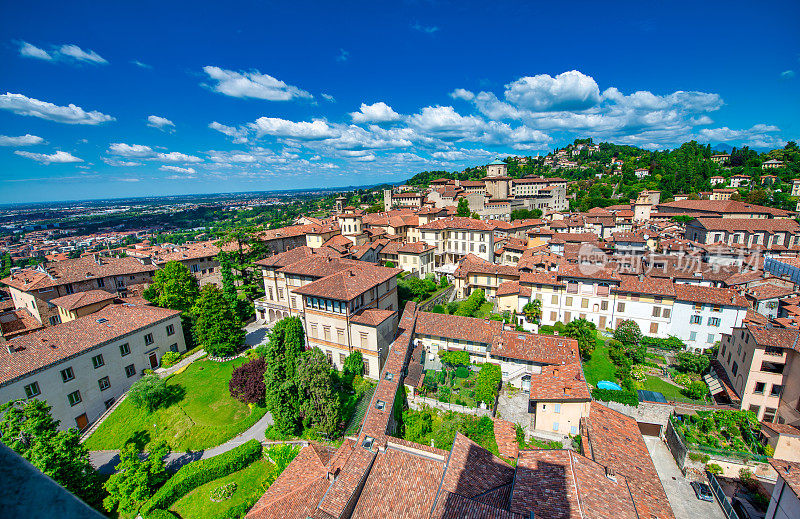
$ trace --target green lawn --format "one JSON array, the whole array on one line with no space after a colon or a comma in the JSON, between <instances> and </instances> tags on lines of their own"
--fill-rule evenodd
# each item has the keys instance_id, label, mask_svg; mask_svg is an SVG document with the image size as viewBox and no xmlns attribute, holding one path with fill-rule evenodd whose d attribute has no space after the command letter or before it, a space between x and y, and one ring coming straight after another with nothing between
<instances>
[{"instance_id":1,"label":"green lawn","mask_svg":"<svg viewBox=\"0 0 800 519\"><path fill-rule=\"evenodd\" d=\"M262 485L273 467L272 463L265 459L261 459L241 470L203 485L190 492L176 502L170 509L184 519L208 518L220 515L235 506L239 505L256 496L260 497L267 488L266 484ZM218 502L210 501L210 494L214 489L235 481L237 487L231 498Z\"/></svg>"},{"instance_id":2,"label":"green lawn","mask_svg":"<svg viewBox=\"0 0 800 519\"><path fill-rule=\"evenodd\" d=\"M655 376L647 375L645 381L639 382L635 385L640 386L640 389L653 391L662 393L667 400L674 401L694 402L695 403L702 404L707 403L703 400L694 400L684 395L680 392L682 388L681 387L665 381Z\"/></svg>"},{"instance_id":3,"label":"green lawn","mask_svg":"<svg viewBox=\"0 0 800 519\"><path fill-rule=\"evenodd\" d=\"M167 385L174 388L176 401L151 413L136 407L127 398L84 443L89 450L120 449L128 439L133 438L142 445L161 439L166 440L173 451L180 452L205 449L219 445L241 433L257 422L266 412L265 408L256 406L252 410L246 405L232 398L229 393L228 384L234 367L245 363L246 359L241 358L222 363L206 360L200 360L193 363L182 372L167 378Z\"/></svg>"},{"instance_id":4,"label":"green lawn","mask_svg":"<svg viewBox=\"0 0 800 519\"><path fill-rule=\"evenodd\" d=\"M488 302L484 302L474 314L473 317L480 318L488 318L492 313L494 307L493 303L486 301Z\"/></svg>"},{"instance_id":5,"label":"green lawn","mask_svg":"<svg viewBox=\"0 0 800 519\"><path fill-rule=\"evenodd\" d=\"M603 380L616 381L616 367L611 361L608 355L608 349L603 338L598 338L596 346L589 360L584 362L583 367L586 380L591 385L596 386L597 382Z\"/></svg>"}]
</instances>

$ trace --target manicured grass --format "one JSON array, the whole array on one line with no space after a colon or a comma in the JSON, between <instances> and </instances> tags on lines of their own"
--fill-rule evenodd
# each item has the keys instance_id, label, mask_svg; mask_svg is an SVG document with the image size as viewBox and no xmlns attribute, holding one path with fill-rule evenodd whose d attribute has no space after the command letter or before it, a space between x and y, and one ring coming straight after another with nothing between
<instances>
[{"instance_id":1,"label":"manicured grass","mask_svg":"<svg viewBox=\"0 0 800 519\"><path fill-rule=\"evenodd\" d=\"M616 381L616 367L611 361L608 355L608 349L603 339L598 338L596 346L589 360L584 362L583 367L586 380L591 385L596 386L599 381L603 380Z\"/></svg>"},{"instance_id":2,"label":"manicured grass","mask_svg":"<svg viewBox=\"0 0 800 519\"><path fill-rule=\"evenodd\" d=\"M176 502L170 509L184 519L213 517L223 513L233 507L243 503L257 494L261 496L268 486L264 483L274 465L264 458L239 471L205 484L193 490ZM230 498L219 502L210 501L210 494L214 489L235 481L237 486L236 490Z\"/></svg>"},{"instance_id":3,"label":"manicured grass","mask_svg":"<svg viewBox=\"0 0 800 519\"><path fill-rule=\"evenodd\" d=\"M488 302L484 302L474 314L473 316L477 318L488 318L492 313L494 307L493 303L486 301Z\"/></svg>"},{"instance_id":4,"label":"manicured grass","mask_svg":"<svg viewBox=\"0 0 800 519\"><path fill-rule=\"evenodd\" d=\"M679 386L672 384L652 375L646 375L646 380L636 384L641 387L640 389L653 391L662 393L667 400L674 401L694 402L700 404L704 404L705 400L695 400L685 396L680 392L682 388Z\"/></svg>"},{"instance_id":5,"label":"manicured grass","mask_svg":"<svg viewBox=\"0 0 800 519\"><path fill-rule=\"evenodd\" d=\"M151 413L136 407L127 398L84 443L89 450L120 449L128 439L134 439L143 446L163 438L175 452L205 449L219 445L241 433L257 422L267 412L264 407L255 406L251 409L246 405L232 398L229 393L228 384L234 367L245 363L246 359L241 358L222 363L206 360L199 360L190 365L183 371L168 378L167 385L174 388L176 396L174 402Z\"/></svg>"}]
</instances>

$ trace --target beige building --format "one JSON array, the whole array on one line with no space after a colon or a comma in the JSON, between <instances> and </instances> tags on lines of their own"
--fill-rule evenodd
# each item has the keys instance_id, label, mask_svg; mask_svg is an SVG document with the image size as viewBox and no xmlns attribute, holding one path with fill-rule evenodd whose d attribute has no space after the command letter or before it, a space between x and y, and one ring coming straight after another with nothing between
<instances>
[{"instance_id":1,"label":"beige building","mask_svg":"<svg viewBox=\"0 0 800 519\"><path fill-rule=\"evenodd\" d=\"M16 309L26 308L42 325L51 326L61 323L61 318L58 308L51 300L79 292L99 289L117 292L124 296L127 286L149 283L157 267L144 264L142 260L130 257L116 258L97 255L65 260L16 271L0 282L8 286Z\"/></svg>"},{"instance_id":2,"label":"beige building","mask_svg":"<svg viewBox=\"0 0 800 519\"><path fill-rule=\"evenodd\" d=\"M396 266L401 268L406 271L416 274L422 279L428 274L433 274L435 265L435 247L421 241L413 243L405 243L400 245L397 250L398 262Z\"/></svg>"},{"instance_id":3,"label":"beige building","mask_svg":"<svg viewBox=\"0 0 800 519\"><path fill-rule=\"evenodd\" d=\"M760 432L763 441L774 449L774 453L771 457L775 459L800 462L800 429L794 426L786 424L762 422Z\"/></svg>"},{"instance_id":4,"label":"beige building","mask_svg":"<svg viewBox=\"0 0 800 519\"><path fill-rule=\"evenodd\" d=\"M574 436L579 434L581 419L588 417L590 413L591 403L591 395L584 377L580 361L568 364L546 366L542 368L540 373L531 375L530 382L529 411L533 430L551 433Z\"/></svg>"},{"instance_id":5,"label":"beige building","mask_svg":"<svg viewBox=\"0 0 800 519\"><path fill-rule=\"evenodd\" d=\"M140 378L144 370L158 368L162 355L168 351L182 352L186 349L179 311L155 307L126 304L111 304L94 313L9 340L0 349L0 403L18 399L43 399L50 405L52 417L60 421L60 429L75 427L82 430L92 423Z\"/></svg>"},{"instance_id":6,"label":"beige building","mask_svg":"<svg viewBox=\"0 0 800 519\"><path fill-rule=\"evenodd\" d=\"M800 412L797 407L797 403L800 398L800 365L797 348L800 344L800 331L781 328L769 328L751 324L735 328L731 334L724 336L716 358L740 401L740 409L751 410L764 422L794 425L800 424Z\"/></svg>"},{"instance_id":7,"label":"beige building","mask_svg":"<svg viewBox=\"0 0 800 519\"><path fill-rule=\"evenodd\" d=\"M113 302L116 296L103 290L99 289L76 293L51 300L50 303L57 306L61 322L67 322L97 312L102 308Z\"/></svg>"},{"instance_id":8,"label":"beige building","mask_svg":"<svg viewBox=\"0 0 800 519\"><path fill-rule=\"evenodd\" d=\"M472 254L489 262L493 261L494 251L494 226L483 221L465 217L449 217L439 219L418 227L420 235L420 240L436 247L435 254L435 261L437 266L447 263L455 263L468 254Z\"/></svg>"}]
</instances>

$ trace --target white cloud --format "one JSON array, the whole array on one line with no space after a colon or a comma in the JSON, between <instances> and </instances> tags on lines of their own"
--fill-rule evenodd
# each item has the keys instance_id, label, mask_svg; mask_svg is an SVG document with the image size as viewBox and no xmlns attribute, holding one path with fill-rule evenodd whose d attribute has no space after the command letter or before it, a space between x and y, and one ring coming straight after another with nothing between
<instances>
[{"instance_id":1,"label":"white cloud","mask_svg":"<svg viewBox=\"0 0 800 519\"><path fill-rule=\"evenodd\" d=\"M414 30L428 34L433 34L439 31L441 29L437 26L425 26L419 23L420 22L416 22L410 26Z\"/></svg>"},{"instance_id":2,"label":"white cloud","mask_svg":"<svg viewBox=\"0 0 800 519\"><path fill-rule=\"evenodd\" d=\"M247 129L242 129L236 128L224 125L215 121L209 124L209 128L213 129L233 138L233 142L239 144L247 142Z\"/></svg>"},{"instance_id":3,"label":"white cloud","mask_svg":"<svg viewBox=\"0 0 800 519\"><path fill-rule=\"evenodd\" d=\"M172 152L168 153L157 153L154 159L172 163L193 163L202 162L202 159L196 156L189 155L178 152Z\"/></svg>"},{"instance_id":4,"label":"white cloud","mask_svg":"<svg viewBox=\"0 0 800 519\"><path fill-rule=\"evenodd\" d=\"M131 63L141 68L150 69L152 69L152 66L148 64L142 62L138 60L132 60Z\"/></svg>"},{"instance_id":5,"label":"white cloud","mask_svg":"<svg viewBox=\"0 0 800 519\"><path fill-rule=\"evenodd\" d=\"M333 103L334 102L336 101L334 97L334 96L331 95L326 93L322 93L321 96L322 97L326 100Z\"/></svg>"},{"instance_id":6,"label":"white cloud","mask_svg":"<svg viewBox=\"0 0 800 519\"><path fill-rule=\"evenodd\" d=\"M105 157L104 156L103 161L107 164L114 167L130 167L139 166L143 164L135 161L130 161L118 160Z\"/></svg>"},{"instance_id":7,"label":"white cloud","mask_svg":"<svg viewBox=\"0 0 800 519\"><path fill-rule=\"evenodd\" d=\"M63 56L67 56L78 61L95 63L98 64L106 64L109 62L92 50L85 51L75 44L64 44L57 51Z\"/></svg>"},{"instance_id":8,"label":"white cloud","mask_svg":"<svg viewBox=\"0 0 800 519\"><path fill-rule=\"evenodd\" d=\"M258 71L242 72L227 70L214 66L206 66L202 69L211 79L218 82L211 88L215 91L230 96L240 98L254 98L275 101L288 101L294 99L310 99L314 97L309 93L266 74L262 74Z\"/></svg>"},{"instance_id":9,"label":"white cloud","mask_svg":"<svg viewBox=\"0 0 800 519\"><path fill-rule=\"evenodd\" d=\"M120 178L116 179L117 181L124 182L139 182L140 180L139 178L125 177L124 178Z\"/></svg>"},{"instance_id":10,"label":"white cloud","mask_svg":"<svg viewBox=\"0 0 800 519\"><path fill-rule=\"evenodd\" d=\"M463 149L444 151L439 151L432 153L432 158L450 161L469 160L488 157L494 155L492 152L480 149Z\"/></svg>"},{"instance_id":11,"label":"white cloud","mask_svg":"<svg viewBox=\"0 0 800 519\"><path fill-rule=\"evenodd\" d=\"M365 155L353 157L352 158L353 160L365 162L372 162L376 160L378 158L373 154L369 154Z\"/></svg>"},{"instance_id":12,"label":"white cloud","mask_svg":"<svg viewBox=\"0 0 800 519\"><path fill-rule=\"evenodd\" d=\"M600 99L599 87L593 78L573 69L553 77L547 74L542 74L530 77L523 77L507 85L506 84L505 99L518 106L538 111L561 110L580 110L589 108L599 103Z\"/></svg>"},{"instance_id":13,"label":"white cloud","mask_svg":"<svg viewBox=\"0 0 800 519\"><path fill-rule=\"evenodd\" d=\"M270 135L278 137L285 137L304 140L318 140L331 138L336 136L336 132L325 121L319 120L315 120L312 122L295 122L278 118L261 117L249 126L254 129L259 137L266 135Z\"/></svg>"},{"instance_id":14,"label":"white cloud","mask_svg":"<svg viewBox=\"0 0 800 519\"><path fill-rule=\"evenodd\" d=\"M15 151L14 153L20 156L34 160L43 164L60 163L70 163L83 162L83 160L74 156L67 152L57 151L53 154L33 153L25 151Z\"/></svg>"},{"instance_id":15,"label":"white cloud","mask_svg":"<svg viewBox=\"0 0 800 519\"><path fill-rule=\"evenodd\" d=\"M150 115L147 119L148 123L147 125L164 131L173 131L175 126L173 122L166 118L154 115Z\"/></svg>"},{"instance_id":16,"label":"white cloud","mask_svg":"<svg viewBox=\"0 0 800 519\"><path fill-rule=\"evenodd\" d=\"M54 58L46 51L29 43L23 41L19 42L20 46L19 51L21 56L33 58L51 61Z\"/></svg>"},{"instance_id":17,"label":"white cloud","mask_svg":"<svg viewBox=\"0 0 800 519\"><path fill-rule=\"evenodd\" d=\"M462 88L458 88L449 94L453 99L459 99L467 101L471 101L475 98L475 94L472 92Z\"/></svg>"},{"instance_id":18,"label":"white cloud","mask_svg":"<svg viewBox=\"0 0 800 519\"><path fill-rule=\"evenodd\" d=\"M362 103L359 112L352 112L351 115L353 122L360 124L371 122L379 123L384 122L392 122L401 119L400 115L384 102L377 102L369 106L368 104Z\"/></svg>"},{"instance_id":19,"label":"white cloud","mask_svg":"<svg viewBox=\"0 0 800 519\"><path fill-rule=\"evenodd\" d=\"M794 77L796 73L792 70L786 70L782 72L781 71L780 78L783 79L790 79Z\"/></svg>"},{"instance_id":20,"label":"white cloud","mask_svg":"<svg viewBox=\"0 0 800 519\"><path fill-rule=\"evenodd\" d=\"M0 109L6 109L20 115L31 116L62 123L71 124L82 124L95 125L115 120L115 118L97 111L86 112L82 108L72 104L61 106L27 97L21 94L8 93L0 95Z\"/></svg>"},{"instance_id":21,"label":"white cloud","mask_svg":"<svg viewBox=\"0 0 800 519\"><path fill-rule=\"evenodd\" d=\"M154 152L149 146L139 145L135 144L131 145L124 143L113 143L109 145L109 153L125 157L147 158L152 156Z\"/></svg>"},{"instance_id":22,"label":"white cloud","mask_svg":"<svg viewBox=\"0 0 800 519\"><path fill-rule=\"evenodd\" d=\"M785 146L786 141L774 134L780 131L779 127L773 125L757 124L748 129L736 130L726 127L701 129L698 133L701 139L709 142L713 141L724 142L737 141L752 147L764 148L779 147Z\"/></svg>"},{"instance_id":23,"label":"white cloud","mask_svg":"<svg viewBox=\"0 0 800 519\"><path fill-rule=\"evenodd\" d=\"M45 140L42 138L31 134L27 134L23 136L16 136L16 137L0 135L0 146L14 146L14 147L35 145L42 144Z\"/></svg>"},{"instance_id":24,"label":"white cloud","mask_svg":"<svg viewBox=\"0 0 800 519\"><path fill-rule=\"evenodd\" d=\"M419 114L412 115L409 122L421 130L437 134L448 135L462 136L466 133L478 131L484 126L484 122L481 118L473 116L463 116L455 112L454 108L450 106L438 106L432 106L424 107Z\"/></svg>"},{"instance_id":25,"label":"white cloud","mask_svg":"<svg viewBox=\"0 0 800 519\"><path fill-rule=\"evenodd\" d=\"M179 167L175 166L165 165L159 166L159 170L163 171L167 171L177 173L183 173L193 175L197 172L195 169L190 167L186 168Z\"/></svg>"}]
</instances>

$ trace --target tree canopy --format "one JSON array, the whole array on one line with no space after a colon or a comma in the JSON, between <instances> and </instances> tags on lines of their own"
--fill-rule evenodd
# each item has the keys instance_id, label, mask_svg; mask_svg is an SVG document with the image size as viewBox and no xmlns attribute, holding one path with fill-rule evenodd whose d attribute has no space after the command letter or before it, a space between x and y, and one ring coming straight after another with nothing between
<instances>
[{"instance_id":1,"label":"tree canopy","mask_svg":"<svg viewBox=\"0 0 800 519\"><path fill-rule=\"evenodd\" d=\"M144 298L160 307L189 312L199 296L199 288L197 280L183 264L177 261L169 261L163 268L156 271L151 283L143 293Z\"/></svg>"},{"instance_id":2,"label":"tree canopy","mask_svg":"<svg viewBox=\"0 0 800 519\"><path fill-rule=\"evenodd\" d=\"M135 514L139 509L169 477L165 467L163 459L169 452L166 442L162 440L153 446L147 456L143 457L136 445L132 442L126 443L120 453L120 461L115 468L116 472L105 482L104 487L109 495L104 499L103 504L106 510L110 512L117 510L124 514Z\"/></svg>"},{"instance_id":3,"label":"tree canopy","mask_svg":"<svg viewBox=\"0 0 800 519\"><path fill-rule=\"evenodd\" d=\"M195 321L194 332L198 342L211 356L227 356L237 352L244 339L243 324L235 314L228 301L221 290L215 284L207 284L200 292L200 296L191 311Z\"/></svg>"},{"instance_id":4,"label":"tree canopy","mask_svg":"<svg viewBox=\"0 0 800 519\"><path fill-rule=\"evenodd\" d=\"M578 343L580 352L582 358L588 359L594 350L596 341L596 327L594 323L585 319L580 318L569 322L565 327L563 335L576 339Z\"/></svg>"}]
</instances>

